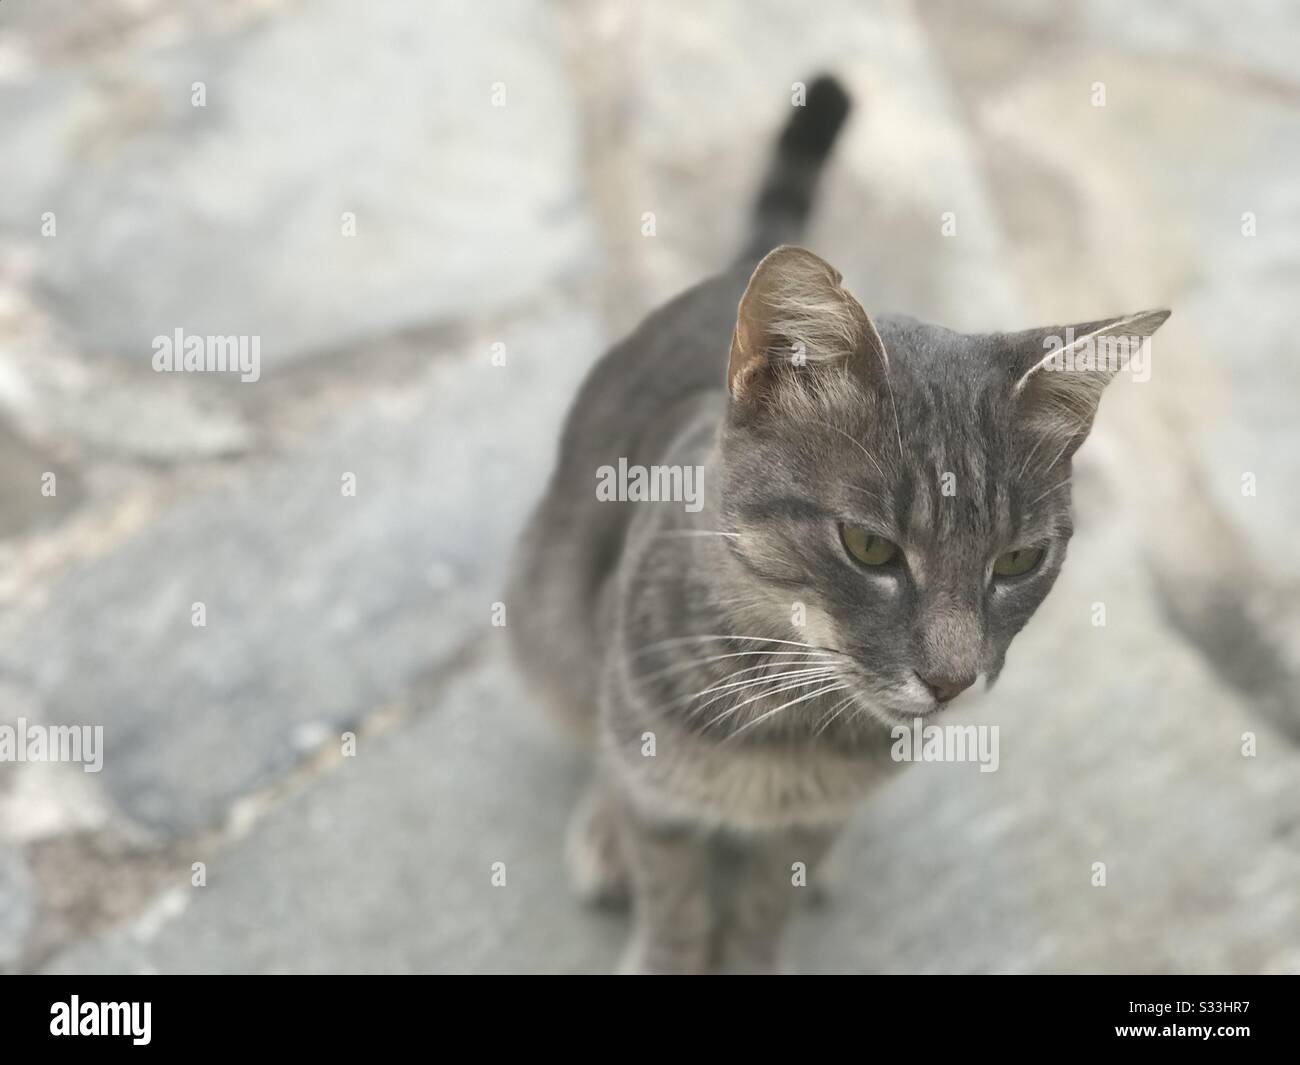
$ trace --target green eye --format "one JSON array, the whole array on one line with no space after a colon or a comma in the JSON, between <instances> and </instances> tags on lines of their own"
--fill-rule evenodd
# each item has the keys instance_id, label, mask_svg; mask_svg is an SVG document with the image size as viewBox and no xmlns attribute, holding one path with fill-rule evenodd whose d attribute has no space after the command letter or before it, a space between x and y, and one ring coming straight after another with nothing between
<instances>
[{"instance_id":1,"label":"green eye","mask_svg":"<svg viewBox=\"0 0 1300 1065\"><path fill-rule=\"evenodd\" d=\"M1005 553L997 558L994 564L993 573L998 576L1005 577L1014 577L1024 575L1035 569L1041 562L1046 553L1045 549L1029 547L1015 550Z\"/></svg>"},{"instance_id":2,"label":"green eye","mask_svg":"<svg viewBox=\"0 0 1300 1065\"><path fill-rule=\"evenodd\" d=\"M875 567L885 565L896 557L899 549L896 544L871 532L862 526L857 525L841 524L841 535L845 547L853 558L865 565Z\"/></svg>"}]
</instances>

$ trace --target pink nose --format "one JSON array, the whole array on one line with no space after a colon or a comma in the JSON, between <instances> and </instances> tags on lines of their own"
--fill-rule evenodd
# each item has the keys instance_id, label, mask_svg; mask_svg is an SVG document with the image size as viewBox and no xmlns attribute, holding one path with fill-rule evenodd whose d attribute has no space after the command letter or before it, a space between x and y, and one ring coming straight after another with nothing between
<instances>
[{"instance_id":1,"label":"pink nose","mask_svg":"<svg viewBox=\"0 0 1300 1065\"><path fill-rule=\"evenodd\" d=\"M955 679L945 678L931 678L919 675L918 676L931 692L936 700L941 703L947 703L972 685L976 679L975 675Z\"/></svg>"}]
</instances>

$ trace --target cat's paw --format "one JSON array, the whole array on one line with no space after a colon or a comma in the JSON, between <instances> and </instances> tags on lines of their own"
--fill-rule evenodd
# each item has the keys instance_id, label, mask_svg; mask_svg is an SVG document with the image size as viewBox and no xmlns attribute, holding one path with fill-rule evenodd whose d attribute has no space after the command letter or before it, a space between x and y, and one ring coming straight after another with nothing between
<instances>
[{"instance_id":1,"label":"cat's paw","mask_svg":"<svg viewBox=\"0 0 1300 1065\"><path fill-rule=\"evenodd\" d=\"M578 898L590 905L610 907L625 907L630 900L630 885L619 842L617 824L607 803L597 791L590 791L573 812L568 828L565 845L565 862L571 886Z\"/></svg>"}]
</instances>

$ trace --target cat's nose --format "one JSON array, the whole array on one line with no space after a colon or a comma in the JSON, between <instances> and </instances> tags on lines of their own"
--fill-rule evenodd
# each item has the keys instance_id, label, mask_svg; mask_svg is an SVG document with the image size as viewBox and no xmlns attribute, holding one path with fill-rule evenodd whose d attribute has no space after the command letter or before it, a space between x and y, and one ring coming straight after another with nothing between
<instances>
[{"instance_id":1,"label":"cat's nose","mask_svg":"<svg viewBox=\"0 0 1300 1065\"><path fill-rule=\"evenodd\" d=\"M936 700L941 703L947 703L973 684L976 679L976 675L972 675L955 679L935 677L927 677L918 673L918 676L931 692Z\"/></svg>"}]
</instances>

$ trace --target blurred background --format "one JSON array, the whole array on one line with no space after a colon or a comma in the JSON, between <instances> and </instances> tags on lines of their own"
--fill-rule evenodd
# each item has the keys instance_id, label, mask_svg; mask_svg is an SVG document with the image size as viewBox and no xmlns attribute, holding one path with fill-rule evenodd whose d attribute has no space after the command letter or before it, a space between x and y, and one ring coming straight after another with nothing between
<instances>
[{"instance_id":1,"label":"blurred background","mask_svg":"<svg viewBox=\"0 0 1300 1065\"><path fill-rule=\"evenodd\" d=\"M1076 470L1077 533L1059 585L1012 649L1002 681L952 718L1001 725L1001 768L918 764L865 805L840 849L830 903L799 915L788 940L791 965L809 972L1300 972L1300 557L1295 550L1300 427L1292 313L1300 280L1300 12L1284 2L760 2L204 0L7 0L0 8L0 722L103 725L105 765L0 764L0 971L610 971L626 919L583 911L568 894L559 857L564 821L588 770L538 715L491 619L511 544L552 463L559 421L586 368L650 308L731 260L794 82L833 70L855 95L855 111L827 170L807 244L837 265L869 312L903 311L964 331L1017 329L1171 306L1147 383L1115 383ZM175 332L261 337L261 377L152 371L152 340Z\"/></svg>"}]
</instances>

